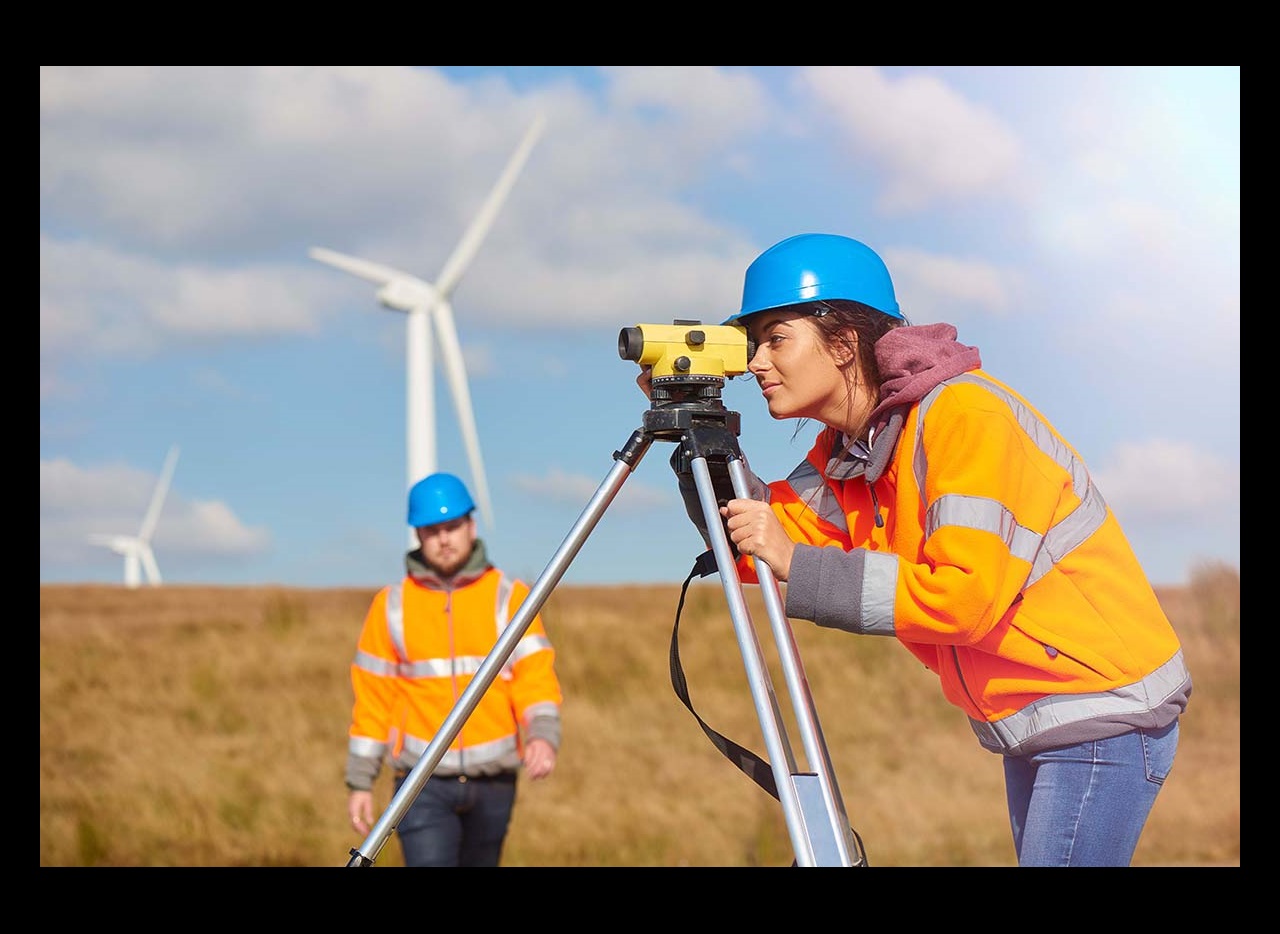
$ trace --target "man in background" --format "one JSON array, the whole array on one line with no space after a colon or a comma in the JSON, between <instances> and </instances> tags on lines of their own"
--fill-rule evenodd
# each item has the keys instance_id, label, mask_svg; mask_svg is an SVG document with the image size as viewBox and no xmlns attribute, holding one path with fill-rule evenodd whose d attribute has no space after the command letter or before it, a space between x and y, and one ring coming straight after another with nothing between
<instances>
[{"instance_id":1,"label":"man in background","mask_svg":"<svg viewBox=\"0 0 1280 934\"><path fill-rule=\"evenodd\" d=\"M408 523L415 529L420 547L406 554L407 574L399 583L383 588L374 598L364 622L350 672L354 698L345 775L352 829L366 835L374 822L373 786L385 759L395 769L395 791L399 789L529 593L529 587L493 566L477 533L474 501L462 481L448 473L435 473L416 483L409 492ZM561 690L554 668L555 653L539 615L535 617L396 827L406 866L498 866L515 801L518 771L522 766L530 779L543 779L554 770L561 738Z\"/></svg>"}]
</instances>

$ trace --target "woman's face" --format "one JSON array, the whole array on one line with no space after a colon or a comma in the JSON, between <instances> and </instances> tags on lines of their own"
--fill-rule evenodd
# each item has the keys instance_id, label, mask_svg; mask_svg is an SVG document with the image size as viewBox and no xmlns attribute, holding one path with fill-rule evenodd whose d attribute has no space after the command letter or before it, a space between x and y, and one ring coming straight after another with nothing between
<instances>
[{"instance_id":1,"label":"woman's face","mask_svg":"<svg viewBox=\"0 0 1280 934\"><path fill-rule=\"evenodd\" d=\"M756 377L773 419L812 418L845 431L855 427L847 423L852 415L845 372L829 350L823 333L816 327L812 315L792 310L770 310L751 315L745 322L756 349L747 369Z\"/></svg>"}]
</instances>

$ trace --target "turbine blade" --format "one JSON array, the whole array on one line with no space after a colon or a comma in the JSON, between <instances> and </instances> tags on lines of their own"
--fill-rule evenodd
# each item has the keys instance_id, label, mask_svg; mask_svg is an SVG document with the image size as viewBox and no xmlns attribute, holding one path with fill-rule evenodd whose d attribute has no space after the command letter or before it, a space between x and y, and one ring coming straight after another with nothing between
<instances>
[{"instance_id":1,"label":"turbine blade","mask_svg":"<svg viewBox=\"0 0 1280 934\"><path fill-rule=\"evenodd\" d=\"M160 572L150 545L143 544L139 549L139 556L149 584L153 586L159 586L162 582Z\"/></svg>"},{"instance_id":2,"label":"turbine blade","mask_svg":"<svg viewBox=\"0 0 1280 934\"><path fill-rule=\"evenodd\" d=\"M320 248L314 248L309 252L313 258L380 285L377 295L378 301L388 308L408 312L425 309L436 300L435 287L419 278L393 268Z\"/></svg>"},{"instance_id":3,"label":"turbine blade","mask_svg":"<svg viewBox=\"0 0 1280 934\"><path fill-rule=\"evenodd\" d=\"M149 542L153 533L171 481L179 452L178 445L173 445L169 450L158 482L143 521L138 537L142 542Z\"/></svg>"},{"instance_id":4,"label":"turbine blade","mask_svg":"<svg viewBox=\"0 0 1280 934\"><path fill-rule=\"evenodd\" d=\"M320 247L314 247L309 250L309 256L316 260L374 283L385 285L398 278L414 278L408 274L374 262L353 257Z\"/></svg>"},{"instance_id":5,"label":"turbine blade","mask_svg":"<svg viewBox=\"0 0 1280 934\"><path fill-rule=\"evenodd\" d=\"M545 125L545 116L539 113L513 154L486 200L448 259L435 283L437 290L446 298L458 282L477 251L526 162Z\"/></svg>"},{"instance_id":6,"label":"turbine blade","mask_svg":"<svg viewBox=\"0 0 1280 934\"><path fill-rule=\"evenodd\" d=\"M462 431L475 486L476 497L486 523L491 530L494 523L491 503L480 450L477 429L471 402L463 358L459 344L450 303L443 298L434 308L434 319L439 338L441 358L454 402L460 427Z\"/></svg>"}]
</instances>

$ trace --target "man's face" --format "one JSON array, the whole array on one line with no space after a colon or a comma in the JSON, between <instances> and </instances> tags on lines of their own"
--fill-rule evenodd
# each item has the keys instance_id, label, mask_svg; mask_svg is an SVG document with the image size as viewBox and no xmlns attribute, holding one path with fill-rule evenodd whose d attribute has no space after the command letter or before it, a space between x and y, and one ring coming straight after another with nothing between
<instances>
[{"instance_id":1,"label":"man's face","mask_svg":"<svg viewBox=\"0 0 1280 934\"><path fill-rule=\"evenodd\" d=\"M470 556L476 537L476 526L473 513L467 516L427 526L417 528L416 533L427 561L445 576L450 576L460 569Z\"/></svg>"}]
</instances>

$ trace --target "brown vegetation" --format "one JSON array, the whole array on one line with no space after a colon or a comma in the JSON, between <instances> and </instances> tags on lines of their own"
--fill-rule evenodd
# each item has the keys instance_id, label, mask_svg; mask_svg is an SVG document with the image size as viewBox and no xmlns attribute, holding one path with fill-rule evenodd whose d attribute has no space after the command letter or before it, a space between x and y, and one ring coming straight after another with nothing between
<instances>
[{"instance_id":1,"label":"brown vegetation","mask_svg":"<svg viewBox=\"0 0 1280 934\"><path fill-rule=\"evenodd\" d=\"M347 669L372 591L174 586L133 590L101 585L42 585L40 615L40 866L346 866L352 848L364 843L347 825L342 773L351 700ZM557 772L545 782L522 782L504 857L505 866L786 866L793 856L781 807L717 751L671 688L668 655L679 586L559 587L543 608L565 691L565 740ZM943 701L935 678L890 640L851 637L797 620L793 631L850 821L862 838L870 866L1013 866L999 758L979 749L961 714ZM1176 763L1139 846L1134 865L1240 865L1240 663L1238 570L1215 565L1203 568L1185 588L1162 588L1159 595L1182 638L1195 683ZM680 653L694 707L712 729L763 757L765 752L739 649L719 583L693 584L680 623ZM747 588L749 605L771 666L776 655L757 588ZM378 853L374 867L402 865L394 834ZM384 809L391 799L385 772L376 799ZM777 693L790 725L788 694L779 676ZM798 732L788 729L803 765Z\"/></svg>"}]
</instances>

